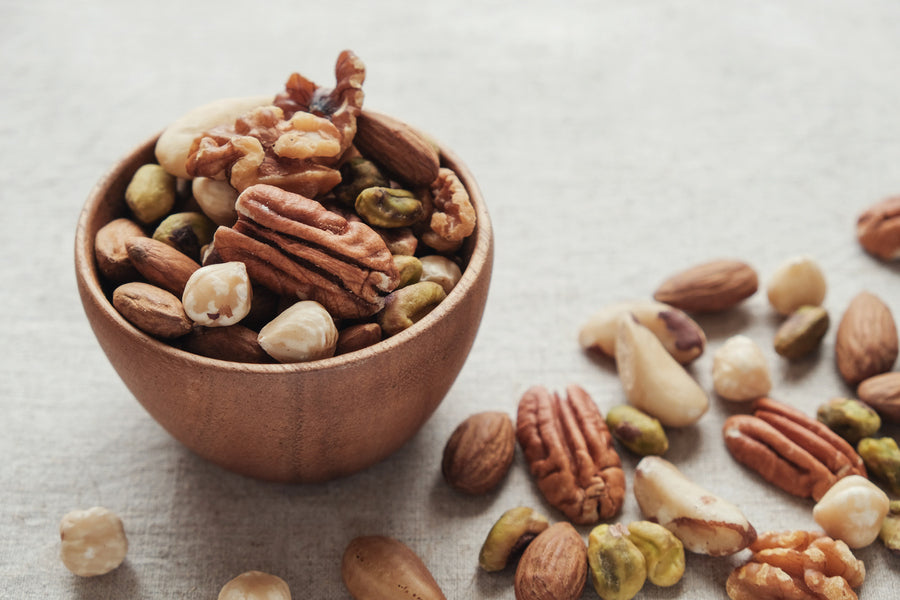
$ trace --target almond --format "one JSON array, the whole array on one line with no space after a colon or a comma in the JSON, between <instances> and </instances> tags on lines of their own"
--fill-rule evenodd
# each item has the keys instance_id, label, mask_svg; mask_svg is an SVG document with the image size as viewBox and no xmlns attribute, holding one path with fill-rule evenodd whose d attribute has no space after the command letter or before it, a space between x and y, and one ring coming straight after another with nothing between
<instances>
[{"instance_id":1,"label":"almond","mask_svg":"<svg viewBox=\"0 0 900 600\"><path fill-rule=\"evenodd\" d=\"M388 116L364 110L357 118L357 131L353 141L358 150L365 156L383 167L406 183L416 186L428 186L437 178L440 166L438 153L431 144L405 123Z\"/></svg>"},{"instance_id":2,"label":"almond","mask_svg":"<svg viewBox=\"0 0 900 600\"><path fill-rule=\"evenodd\" d=\"M891 370L898 356L898 335L896 326L889 307L875 295L864 291L859 294L851 301L842 318L838 327L835 344L836 365L843 379L850 385L855 385L868 378Z\"/></svg>"},{"instance_id":3,"label":"almond","mask_svg":"<svg viewBox=\"0 0 900 600\"><path fill-rule=\"evenodd\" d=\"M695 266L674 275L662 283L654 294L654 299L685 311L698 313L723 311L736 305L756 292L758 288L758 277L756 272L750 265L737 260L721 259Z\"/></svg>"},{"instance_id":4,"label":"almond","mask_svg":"<svg viewBox=\"0 0 900 600\"><path fill-rule=\"evenodd\" d=\"M516 571L514 585L516 600L574 600L581 597L587 578L587 548L581 536L569 522L558 522L542 532L527 546L520 560Z\"/></svg>"},{"instance_id":5,"label":"almond","mask_svg":"<svg viewBox=\"0 0 900 600\"><path fill-rule=\"evenodd\" d=\"M510 417L504 412L487 411L475 414L466 419L454 430L445 447L442 460L442 473L445 479L452 487L465 493L476 495L486 493L498 485L510 468L514 455L516 439L514 426Z\"/></svg>"},{"instance_id":6,"label":"almond","mask_svg":"<svg viewBox=\"0 0 900 600\"><path fill-rule=\"evenodd\" d=\"M348 545L343 556L341 567L342 579L350 595L357 600L390 600L400 598L414 598L418 600L446 600L435 579L422 560L407 546L398 540L385 536L374 535L354 538Z\"/></svg>"},{"instance_id":7,"label":"almond","mask_svg":"<svg viewBox=\"0 0 900 600\"><path fill-rule=\"evenodd\" d=\"M889 372L876 375L862 381L857 389L859 400L872 407L885 421L900 424L900 372Z\"/></svg>"},{"instance_id":8,"label":"almond","mask_svg":"<svg viewBox=\"0 0 900 600\"><path fill-rule=\"evenodd\" d=\"M137 328L152 336L162 339L173 339L184 335L191 331L193 324L185 313L180 299L169 292L158 287L142 282L130 282L121 285L115 289L112 299L113 304L122 316Z\"/></svg>"},{"instance_id":9,"label":"almond","mask_svg":"<svg viewBox=\"0 0 900 600\"><path fill-rule=\"evenodd\" d=\"M860 214L857 223L857 238L861 246L869 253L883 260L892 260L900 258L900 196L887 198L869 207Z\"/></svg>"},{"instance_id":10,"label":"almond","mask_svg":"<svg viewBox=\"0 0 900 600\"><path fill-rule=\"evenodd\" d=\"M200 267L198 263L179 251L163 242L147 237L135 237L127 240L125 245L129 259L139 273L150 282L180 297L189 278Z\"/></svg>"}]
</instances>

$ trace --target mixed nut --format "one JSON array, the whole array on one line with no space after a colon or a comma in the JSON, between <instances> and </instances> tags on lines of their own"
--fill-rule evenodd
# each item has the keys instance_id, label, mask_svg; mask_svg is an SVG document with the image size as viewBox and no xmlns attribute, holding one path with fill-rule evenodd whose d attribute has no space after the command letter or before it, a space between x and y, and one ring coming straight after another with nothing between
<instances>
[{"instance_id":1,"label":"mixed nut","mask_svg":"<svg viewBox=\"0 0 900 600\"><path fill-rule=\"evenodd\" d=\"M159 137L154 148L157 161L136 170L123 195L123 215L98 231L94 244L98 270L112 289L113 304L127 320L147 334L192 352L219 359L247 362L306 362L357 350L404 331L432 311L458 283L466 264L462 244L475 232L476 214L467 190L455 172L443 165L441 153L430 140L397 119L363 109L365 66L349 49L337 57L334 88L321 87L295 72L275 96L216 101L198 108L172 123ZM204 335L210 328L237 329L235 334Z\"/></svg>"}]
</instances>

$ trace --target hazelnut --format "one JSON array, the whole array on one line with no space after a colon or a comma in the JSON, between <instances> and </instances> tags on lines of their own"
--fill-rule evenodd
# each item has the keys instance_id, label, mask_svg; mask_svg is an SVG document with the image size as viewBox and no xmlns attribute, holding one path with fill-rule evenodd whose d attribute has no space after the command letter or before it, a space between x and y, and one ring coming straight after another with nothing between
<instances>
[{"instance_id":1,"label":"hazelnut","mask_svg":"<svg viewBox=\"0 0 900 600\"><path fill-rule=\"evenodd\" d=\"M766 357L756 343L746 336L737 335L728 339L716 352L714 356L712 372L715 391L723 398L734 401L743 401L752 400L766 395L771 390L771 380Z\"/></svg>"},{"instance_id":2,"label":"hazelnut","mask_svg":"<svg viewBox=\"0 0 900 600\"><path fill-rule=\"evenodd\" d=\"M312 361L333 356L337 346L338 332L331 316L323 306L314 301L300 301L288 308L260 330L258 337L259 344L271 356L282 363Z\"/></svg>"},{"instance_id":3,"label":"hazelnut","mask_svg":"<svg viewBox=\"0 0 900 600\"><path fill-rule=\"evenodd\" d=\"M870 544L878 537L882 522L889 511L890 502L887 494L863 476L851 475L841 479L826 492L813 509L813 517L816 522L830 537L844 541L851 548L861 548Z\"/></svg>"},{"instance_id":4,"label":"hazelnut","mask_svg":"<svg viewBox=\"0 0 900 600\"><path fill-rule=\"evenodd\" d=\"M65 566L74 574L85 577L103 575L117 568L123 561L127 552L128 544L122 521L116 514L103 507L95 507L84 510L74 510L65 515L60 522L60 534L61 542L60 557Z\"/></svg>"},{"instance_id":5,"label":"hazelnut","mask_svg":"<svg viewBox=\"0 0 900 600\"><path fill-rule=\"evenodd\" d=\"M767 287L768 299L773 308L781 315L789 315L802 306L819 306L824 299L827 288L825 277L819 266L814 259L808 256L800 256L788 260L775 270Z\"/></svg>"},{"instance_id":6,"label":"hazelnut","mask_svg":"<svg viewBox=\"0 0 900 600\"><path fill-rule=\"evenodd\" d=\"M182 298L185 312L196 323L206 326L226 326L235 324L249 314L252 300L252 289L245 264L237 261L222 263L210 264L196 270L187 281Z\"/></svg>"},{"instance_id":7,"label":"hazelnut","mask_svg":"<svg viewBox=\"0 0 900 600\"><path fill-rule=\"evenodd\" d=\"M290 590L286 582L277 576L258 571L248 571L230 580L222 587L218 596L218 600L291 600Z\"/></svg>"}]
</instances>

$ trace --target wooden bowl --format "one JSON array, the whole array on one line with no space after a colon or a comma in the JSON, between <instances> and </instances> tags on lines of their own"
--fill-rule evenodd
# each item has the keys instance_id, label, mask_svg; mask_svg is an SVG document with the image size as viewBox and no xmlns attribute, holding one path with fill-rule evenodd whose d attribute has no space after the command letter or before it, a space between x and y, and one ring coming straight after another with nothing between
<instances>
[{"instance_id":1,"label":"wooden bowl","mask_svg":"<svg viewBox=\"0 0 900 600\"><path fill-rule=\"evenodd\" d=\"M285 482L318 482L352 474L385 459L413 437L442 401L461 369L476 336L488 293L493 257L493 238L490 220L479 189L469 169L451 152L441 147L442 163L455 170L468 190L477 213L477 230L467 241L463 254L467 261L461 280L438 307L414 326L369 348L320 361L294 364L250 364L216 360L188 353L148 336L131 325L115 309L108 298L109 286L101 281L94 256L94 237L100 226L125 214L124 191L133 173L144 163L153 162L156 137L149 139L123 158L92 190L80 216L75 239L75 266L79 292L88 320L109 361L137 400L172 436L195 453L231 471L261 479Z\"/></svg>"}]
</instances>

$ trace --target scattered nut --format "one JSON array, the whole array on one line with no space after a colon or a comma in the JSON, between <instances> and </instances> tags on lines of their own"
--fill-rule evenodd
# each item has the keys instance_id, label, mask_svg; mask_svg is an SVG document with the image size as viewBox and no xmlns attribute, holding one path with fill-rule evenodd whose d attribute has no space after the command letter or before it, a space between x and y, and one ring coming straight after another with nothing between
<instances>
[{"instance_id":1,"label":"scattered nut","mask_svg":"<svg viewBox=\"0 0 900 600\"><path fill-rule=\"evenodd\" d=\"M668 352L681 364L688 364L701 355L706 345L706 337L701 327L684 312L669 305L651 300L638 300L612 304L605 307L590 317L579 332L579 344L586 350L596 350L608 356L615 357L615 342L618 329L618 321L622 315L631 314L641 324L649 329L660 341Z\"/></svg>"},{"instance_id":2,"label":"scattered nut","mask_svg":"<svg viewBox=\"0 0 900 600\"><path fill-rule=\"evenodd\" d=\"M212 327L222 327L236 324L249 313L252 300L252 290L246 267L242 262L234 261L204 266L194 272L186 283L182 299L185 312L196 324Z\"/></svg>"},{"instance_id":3,"label":"scattered nut","mask_svg":"<svg viewBox=\"0 0 900 600\"><path fill-rule=\"evenodd\" d=\"M630 600L642 589L647 577L646 561L643 554L629 539L629 529L621 524L610 525L604 524L594 528L589 535L588 544L588 559L592 584L602 600Z\"/></svg>"},{"instance_id":4,"label":"scattered nut","mask_svg":"<svg viewBox=\"0 0 900 600\"><path fill-rule=\"evenodd\" d=\"M851 475L840 480L831 487L813 508L813 517L817 524L831 537L843 541L851 548L860 548L870 545L878 536L882 522L889 510L889 498L885 493L866 478L858 475Z\"/></svg>"},{"instance_id":5,"label":"scattered nut","mask_svg":"<svg viewBox=\"0 0 900 600\"><path fill-rule=\"evenodd\" d=\"M665 426L680 427L694 424L708 410L709 402L707 394L687 372L665 349L660 341L644 326L627 316L620 318L615 347L616 364L621 382L629 403L656 418Z\"/></svg>"},{"instance_id":6,"label":"scattered nut","mask_svg":"<svg viewBox=\"0 0 900 600\"><path fill-rule=\"evenodd\" d=\"M446 600L433 576L423 562L409 547L394 538L383 536L364 536L353 539L344 551L341 567L342 579L350 595L357 600L395 600L399 595L418 600Z\"/></svg>"},{"instance_id":7,"label":"scattered nut","mask_svg":"<svg viewBox=\"0 0 900 600\"><path fill-rule=\"evenodd\" d=\"M620 405L608 410L606 417L606 422L611 434L630 451L642 456L664 454L668 448L668 439L661 423L656 419L632 406Z\"/></svg>"},{"instance_id":8,"label":"scattered nut","mask_svg":"<svg viewBox=\"0 0 900 600\"><path fill-rule=\"evenodd\" d=\"M114 290L112 300L113 305L123 317L136 327L147 334L160 339L174 339L191 332L192 322L185 312L181 300L169 292L155 286L141 282L130 282L121 285Z\"/></svg>"},{"instance_id":9,"label":"scattered nut","mask_svg":"<svg viewBox=\"0 0 900 600\"><path fill-rule=\"evenodd\" d=\"M762 398L754 401L754 415L735 414L726 419L722 430L726 447L735 459L757 473L766 480L793 495L819 500L838 479L853 474L866 475L865 465L853 447L823 424L795 408L770 398Z\"/></svg>"},{"instance_id":10,"label":"scattered nut","mask_svg":"<svg viewBox=\"0 0 900 600\"><path fill-rule=\"evenodd\" d=\"M795 360L805 357L816 349L827 332L830 325L829 315L825 309L819 306L801 306L779 327L774 338L774 349L780 355L790 360Z\"/></svg>"},{"instance_id":11,"label":"scattered nut","mask_svg":"<svg viewBox=\"0 0 900 600\"><path fill-rule=\"evenodd\" d=\"M625 476L621 466L621 460L613 445L612 438L596 404L583 388L575 384L567 386L565 397L537 385L529 388L520 400L517 413L516 434L530 469L547 501L575 523L582 524L593 523L613 516L621 510L625 494Z\"/></svg>"},{"instance_id":12,"label":"scattered nut","mask_svg":"<svg viewBox=\"0 0 900 600\"><path fill-rule=\"evenodd\" d=\"M900 373L891 372L881 374L868 378L861 382L857 389L857 394L860 400L873 408L881 417L883 421L900 425Z\"/></svg>"},{"instance_id":13,"label":"scattered nut","mask_svg":"<svg viewBox=\"0 0 900 600\"><path fill-rule=\"evenodd\" d=\"M843 438L850 444L855 445L863 438L874 435L881 428L881 420L877 412L867 405L857 400L845 398L834 398L819 406L817 413L817 419Z\"/></svg>"},{"instance_id":14,"label":"scattered nut","mask_svg":"<svg viewBox=\"0 0 900 600\"><path fill-rule=\"evenodd\" d=\"M536 536L549 527L549 522L546 517L537 513L532 509L527 507L516 507L505 512L492 527L483 544L479 556L479 566L484 570L490 572L501 571L508 565L511 558L520 554Z\"/></svg>"},{"instance_id":15,"label":"scattered nut","mask_svg":"<svg viewBox=\"0 0 900 600\"><path fill-rule=\"evenodd\" d=\"M733 307L756 292L758 288L758 277L756 271L748 264L735 260L721 259L695 266L674 275L661 284L654 294L654 299L688 312L716 312L726 310Z\"/></svg>"},{"instance_id":16,"label":"scattered nut","mask_svg":"<svg viewBox=\"0 0 900 600\"><path fill-rule=\"evenodd\" d=\"M891 370L898 356L898 338L897 329L890 310L886 304L876 296L867 292L861 292L851 302L845 312L838 327L835 343L835 351L837 367L844 380L851 385L855 385L868 378Z\"/></svg>"},{"instance_id":17,"label":"scattered nut","mask_svg":"<svg viewBox=\"0 0 900 600\"><path fill-rule=\"evenodd\" d=\"M238 217L235 207L238 193L228 182L204 177L198 177L192 180L192 195L203 212L216 225L230 227L234 225Z\"/></svg>"},{"instance_id":18,"label":"scattered nut","mask_svg":"<svg viewBox=\"0 0 900 600\"><path fill-rule=\"evenodd\" d=\"M879 537L886 547L896 555L900 555L900 500L890 501L889 512L883 522L879 533Z\"/></svg>"},{"instance_id":19,"label":"scattered nut","mask_svg":"<svg viewBox=\"0 0 900 600\"><path fill-rule=\"evenodd\" d=\"M378 317L383 333L387 336L393 336L408 328L429 314L441 302L445 299L446 293L438 283L421 281L398 289L388 295L385 300L385 307Z\"/></svg>"},{"instance_id":20,"label":"scattered nut","mask_svg":"<svg viewBox=\"0 0 900 600\"><path fill-rule=\"evenodd\" d=\"M448 295L462 277L461 271L458 265L447 257L439 255L429 255L421 258L422 273L420 279L422 281L432 281L441 285L441 286Z\"/></svg>"},{"instance_id":21,"label":"scattered nut","mask_svg":"<svg viewBox=\"0 0 900 600\"><path fill-rule=\"evenodd\" d=\"M270 356L283 363L312 361L333 356L337 345L338 332L331 316L326 309L314 301L299 301L287 309L260 330L258 337L259 344Z\"/></svg>"},{"instance_id":22,"label":"scattered nut","mask_svg":"<svg viewBox=\"0 0 900 600\"><path fill-rule=\"evenodd\" d=\"M642 459L637 465L633 484L635 497L644 516L648 519L656 522L672 531L688 551L715 556L724 556L738 552L756 539L756 531L737 506L715 495L688 479L671 463L660 457L649 456Z\"/></svg>"},{"instance_id":23,"label":"scattered nut","mask_svg":"<svg viewBox=\"0 0 900 600\"><path fill-rule=\"evenodd\" d=\"M127 241L135 237L147 237L140 226L132 220L125 218L119 218L108 223L99 229L95 237L94 248L98 268L104 276L116 282L123 282L136 279L139 274L129 258L126 246Z\"/></svg>"},{"instance_id":24,"label":"scattered nut","mask_svg":"<svg viewBox=\"0 0 900 600\"><path fill-rule=\"evenodd\" d=\"M857 596L851 589L862 585L865 577L865 567L862 561L856 559L845 543L817 533L801 531L763 533L750 547L753 552L749 562L731 572L726 583L726 590L730 600L753 600L781 598L803 600L856 600Z\"/></svg>"},{"instance_id":25,"label":"scattered nut","mask_svg":"<svg viewBox=\"0 0 900 600\"><path fill-rule=\"evenodd\" d=\"M872 205L865 209L858 218L856 232L859 243L867 252L885 261L890 261L900 257L900 196L887 198Z\"/></svg>"},{"instance_id":26,"label":"scattered nut","mask_svg":"<svg viewBox=\"0 0 900 600\"><path fill-rule=\"evenodd\" d=\"M810 256L800 256L788 260L777 268L773 273L767 288L768 299L773 308L781 315L789 315L802 306L820 306L825 297L827 288L826 280L823 273L817 262Z\"/></svg>"},{"instance_id":27,"label":"scattered nut","mask_svg":"<svg viewBox=\"0 0 900 600\"><path fill-rule=\"evenodd\" d=\"M540 533L526 548L518 564L515 576L514 585L516 600L575 600L581 597L587 578L587 550L581 536L569 522L558 522Z\"/></svg>"},{"instance_id":28,"label":"scattered nut","mask_svg":"<svg viewBox=\"0 0 900 600\"><path fill-rule=\"evenodd\" d=\"M514 427L511 418L504 412L488 411L471 415L456 428L445 445L442 461L442 473L445 480L450 486L462 492L474 495L484 494L496 487L506 474L513 461L516 440Z\"/></svg>"},{"instance_id":29,"label":"scattered nut","mask_svg":"<svg viewBox=\"0 0 900 600\"><path fill-rule=\"evenodd\" d=\"M712 371L714 387L718 395L728 400L737 401L751 400L767 395L771 388L771 381L768 364L765 355L753 340L743 335L737 335L728 339L715 353Z\"/></svg>"},{"instance_id":30,"label":"scattered nut","mask_svg":"<svg viewBox=\"0 0 900 600\"><path fill-rule=\"evenodd\" d=\"M647 579L655 585L662 587L669 587L679 582L683 576L685 568L685 556L683 544L672 532L657 523L646 521L635 521L628 524L628 538L640 551L644 555L647 571Z\"/></svg>"},{"instance_id":31,"label":"scattered nut","mask_svg":"<svg viewBox=\"0 0 900 600\"><path fill-rule=\"evenodd\" d=\"M126 203L134 215L141 223L149 224L168 214L175 202L176 179L158 164L147 164L140 167L135 173L128 185L125 192L125 199Z\"/></svg>"},{"instance_id":32,"label":"scattered nut","mask_svg":"<svg viewBox=\"0 0 900 600\"><path fill-rule=\"evenodd\" d=\"M895 439L891 437L883 437L881 438L863 438L858 445L858 450L869 472L877 479L885 483L890 491L896 495L900 495L900 449Z\"/></svg>"},{"instance_id":33,"label":"scattered nut","mask_svg":"<svg viewBox=\"0 0 900 600\"><path fill-rule=\"evenodd\" d=\"M291 595L289 587L285 581L277 576L258 571L247 571L228 581L221 589L218 596L218 600L291 600Z\"/></svg>"},{"instance_id":34,"label":"scattered nut","mask_svg":"<svg viewBox=\"0 0 900 600\"><path fill-rule=\"evenodd\" d=\"M66 568L76 575L87 577L106 574L119 566L125 558L128 548L128 544L122 521L114 512L102 507L95 507L84 510L74 510L65 515L60 522L60 532L61 542L60 557Z\"/></svg>"},{"instance_id":35,"label":"scattered nut","mask_svg":"<svg viewBox=\"0 0 900 600\"><path fill-rule=\"evenodd\" d=\"M153 234L152 238L171 246L197 262L201 261L201 249L212 242L215 229L215 224L204 214L200 212L182 212L169 215L159 224Z\"/></svg>"}]
</instances>

